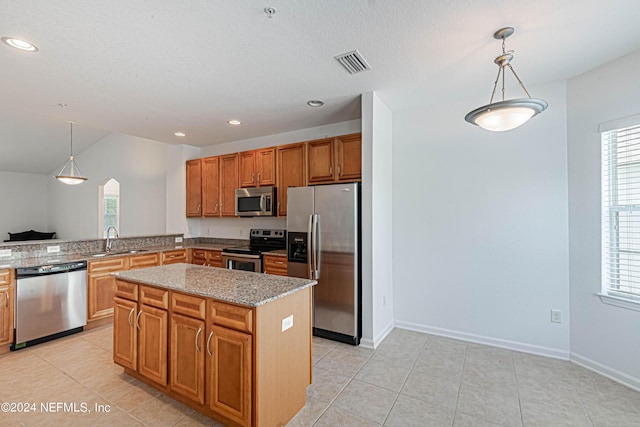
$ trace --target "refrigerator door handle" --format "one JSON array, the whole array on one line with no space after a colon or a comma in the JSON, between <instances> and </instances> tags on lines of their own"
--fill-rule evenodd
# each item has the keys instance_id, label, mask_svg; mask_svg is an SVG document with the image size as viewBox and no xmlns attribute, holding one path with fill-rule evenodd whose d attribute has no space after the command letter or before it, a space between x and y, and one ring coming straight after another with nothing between
<instances>
[{"instance_id":1,"label":"refrigerator door handle","mask_svg":"<svg viewBox=\"0 0 640 427\"><path fill-rule=\"evenodd\" d=\"M311 251L311 255L312 259L311 266L312 272L311 279L317 280L318 279L317 275L318 271L317 266L317 247L318 243L317 238L318 238L317 233L317 214L312 214L312 232Z\"/></svg>"},{"instance_id":2,"label":"refrigerator door handle","mask_svg":"<svg viewBox=\"0 0 640 427\"><path fill-rule=\"evenodd\" d=\"M321 249L321 238L320 221L319 214L315 214L315 229L314 233L316 237L315 246L314 244L315 254L315 279L318 280L320 279L320 266L321 262L320 258L321 252L320 247Z\"/></svg>"},{"instance_id":3,"label":"refrigerator door handle","mask_svg":"<svg viewBox=\"0 0 640 427\"><path fill-rule=\"evenodd\" d=\"M309 246L307 252L307 267L308 273L307 277L314 280L313 273L314 273L313 266L313 219L314 215L310 214L309 216L307 241Z\"/></svg>"}]
</instances>

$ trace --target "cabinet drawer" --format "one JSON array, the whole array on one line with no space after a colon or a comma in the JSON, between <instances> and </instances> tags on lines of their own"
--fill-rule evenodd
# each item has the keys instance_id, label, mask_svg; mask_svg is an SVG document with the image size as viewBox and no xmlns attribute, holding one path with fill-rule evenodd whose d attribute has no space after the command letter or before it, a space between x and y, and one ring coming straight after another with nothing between
<instances>
[{"instance_id":1,"label":"cabinet drawer","mask_svg":"<svg viewBox=\"0 0 640 427\"><path fill-rule=\"evenodd\" d=\"M11 284L11 274L12 270L0 270L0 285L7 285Z\"/></svg>"},{"instance_id":2,"label":"cabinet drawer","mask_svg":"<svg viewBox=\"0 0 640 427\"><path fill-rule=\"evenodd\" d=\"M141 285L140 288L140 302L143 304L159 308L168 309L169 291L167 290L157 288Z\"/></svg>"},{"instance_id":3,"label":"cabinet drawer","mask_svg":"<svg viewBox=\"0 0 640 427\"><path fill-rule=\"evenodd\" d=\"M162 264L181 263L187 263L187 257L186 250L182 249L180 250L167 251L162 253Z\"/></svg>"},{"instance_id":4,"label":"cabinet drawer","mask_svg":"<svg viewBox=\"0 0 640 427\"><path fill-rule=\"evenodd\" d=\"M200 297L173 292L171 294L171 309L173 313L177 313L204 320L206 313L206 300Z\"/></svg>"},{"instance_id":5,"label":"cabinet drawer","mask_svg":"<svg viewBox=\"0 0 640 427\"><path fill-rule=\"evenodd\" d=\"M128 269L129 265L127 257L120 257L118 258L110 258L97 261L92 261L88 262L88 273L101 272L115 272Z\"/></svg>"},{"instance_id":6,"label":"cabinet drawer","mask_svg":"<svg viewBox=\"0 0 640 427\"><path fill-rule=\"evenodd\" d=\"M265 255L263 258L264 268L265 273L286 276L288 267L287 258L283 256L269 256Z\"/></svg>"},{"instance_id":7,"label":"cabinet drawer","mask_svg":"<svg viewBox=\"0 0 640 427\"><path fill-rule=\"evenodd\" d=\"M129 262L129 268L131 269L146 268L144 267L160 266L160 256L157 252L152 254L148 254L138 255L131 256Z\"/></svg>"},{"instance_id":8,"label":"cabinet drawer","mask_svg":"<svg viewBox=\"0 0 640 427\"><path fill-rule=\"evenodd\" d=\"M138 301L138 285L133 283L120 280L116 278L116 282L115 296L123 298L129 300L134 301Z\"/></svg>"},{"instance_id":9,"label":"cabinet drawer","mask_svg":"<svg viewBox=\"0 0 640 427\"><path fill-rule=\"evenodd\" d=\"M206 252L208 251L201 249L192 249L192 253L191 262L193 264L201 265L205 265L206 263Z\"/></svg>"},{"instance_id":10,"label":"cabinet drawer","mask_svg":"<svg viewBox=\"0 0 640 427\"><path fill-rule=\"evenodd\" d=\"M253 309L210 300L209 303L209 312L211 321L215 324L234 329L251 333L253 332Z\"/></svg>"},{"instance_id":11,"label":"cabinet drawer","mask_svg":"<svg viewBox=\"0 0 640 427\"><path fill-rule=\"evenodd\" d=\"M209 250L211 251L207 251L206 258L207 262L205 263L209 266L222 268L222 253L221 251L213 250Z\"/></svg>"}]
</instances>

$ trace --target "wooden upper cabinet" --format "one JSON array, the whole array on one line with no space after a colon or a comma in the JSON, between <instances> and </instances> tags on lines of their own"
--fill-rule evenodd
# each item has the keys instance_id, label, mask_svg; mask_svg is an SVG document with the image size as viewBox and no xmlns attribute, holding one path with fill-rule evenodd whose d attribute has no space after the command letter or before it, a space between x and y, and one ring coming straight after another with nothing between
<instances>
[{"instance_id":1,"label":"wooden upper cabinet","mask_svg":"<svg viewBox=\"0 0 640 427\"><path fill-rule=\"evenodd\" d=\"M220 201L220 181L219 177L220 171L220 161L219 157L209 157L202 159L202 212L203 216L211 217L220 216L220 211L219 207Z\"/></svg>"},{"instance_id":2,"label":"wooden upper cabinet","mask_svg":"<svg viewBox=\"0 0 640 427\"><path fill-rule=\"evenodd\" d=\"M229 155L220 156L220 210L221 216L235 216L235 191L239 186L239 153L234 153Z\"/></svg>"},{"instance_id":3,"label":"wooden upper cabinet","mask_svg":"<svg viewBox=\"0 0 640 427\"><path fill-rule=\"evenodd\" d=\"M278 180L277 184L278 190L278 216L286 216L287 212L287 189L291 187L298 187L306 185L305 172L305 143L297 143L278 147L277 152L277 174Z\"/></svg>"},{"instance_id":4,"label":"wooden upper cabinet","mask_svg":"<svg viewBox=\"0 0 640 427\"><path fill-rule=\"evenodd\" d=\"M308 158L307 169L308 183L310 184L330 182L335 180L336 173L334 165L335 151L333 138L318 140L308 142Z\"/></svg>"},{"instance_id":5,"label":"wooden upper cabinet","mask_svg":"<svg viewBox=\"0 0 640 427\"><path fill-rule=\"evenodd\" d=\"M313 184L324 183L357 181L361 180L361 171L362 167L361 154L361 133L347 135L308 142L308 183Z\"/></svg>"},{"instance_id":6,"label":"wooden upper cabinet","mask_svg":"<svg viewBox=\"0 0 640 427\"><path fill-rule=\"evenodd\" d=\"M194 159L186 162L186 217L199 217L202 213L202 159Z\"/></svg>"},{"instance_id":7,"label":"wooden upper cabinet","mask_svg":"<svg viewBox=\"0 0 640 427\"><path fill-rule=\"evenodd\" d=\"M272 186L276 185L276 150L273 146L272 148L268 148L256 150L256 159L257 181L258 186Z\"/></svg>"},{"instance_id":8,"label":"wooden upper cabinet","mask_svg":"<svg viewBox=\"0 0 640 427\"><path fill-rule=\"evenodd\" d=\"M239 153L239 182L241 187L255 187L257 183L257 179L255 159L256 158L255 151L247 151Z\"/></svg>"},{"instance_id":9,"label":"wooden upper cabinet","mask_svg":"<svg viewBox=\"0 0 640 427\"><path fill-rule=\"evenodd\" d=\"M360 180L362 175L362 165L361 154L362 148L361 133L336 137L337 179L341 181L352 180Z\"/></svg>"},{"instance_id":10,"label":"wooden upper cabinet","mask_svg":"<svg viewBox=\"0 0 640 427\"><path fill-rule=\"evenodd\" d=\"M239 153L239 175L240 187L248 187L271 186L276 185L275 173L276 171L276 164L275 147L261 149Z\"/></svg>"}]
</instances>

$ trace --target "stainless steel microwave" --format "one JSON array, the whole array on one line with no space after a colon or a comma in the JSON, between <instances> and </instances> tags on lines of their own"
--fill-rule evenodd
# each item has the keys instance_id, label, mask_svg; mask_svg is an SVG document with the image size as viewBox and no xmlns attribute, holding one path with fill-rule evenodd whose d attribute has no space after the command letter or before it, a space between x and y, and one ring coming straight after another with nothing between
<instances>
[{"instance_id":1,"label":"stainless steel microwave","mask_svg":"<svg viewBox=\"0 0 640 427\"><path fill-rule=\"evenodd\" d=\"M273 216L277 215L276 208L276 187L258 187L256 188L244 188L235 190L235 211L236 215L249 217L256 216Z\"/></svg>"}]
</instances>

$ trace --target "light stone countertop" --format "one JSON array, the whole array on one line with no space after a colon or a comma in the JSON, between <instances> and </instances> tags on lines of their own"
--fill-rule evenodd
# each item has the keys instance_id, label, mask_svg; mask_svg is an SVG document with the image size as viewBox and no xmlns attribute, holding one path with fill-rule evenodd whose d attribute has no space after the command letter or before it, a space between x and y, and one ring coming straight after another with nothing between
<instances>
[{"instance_id":1,"label":"light stone countertop","mask_svg":"<svg viewBox=\"0 0 640 427\"><path fill-rule=\"evenodd\" d=\"M297 291L318 284L315 280L288 277L194 265L180 263L142 269L112 273L119 278L134 282L206 297L252 307L259 306Z\"/></svg>"}]
</instances>

